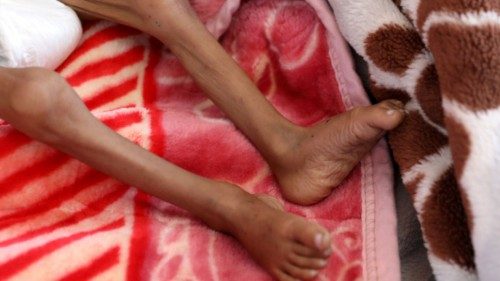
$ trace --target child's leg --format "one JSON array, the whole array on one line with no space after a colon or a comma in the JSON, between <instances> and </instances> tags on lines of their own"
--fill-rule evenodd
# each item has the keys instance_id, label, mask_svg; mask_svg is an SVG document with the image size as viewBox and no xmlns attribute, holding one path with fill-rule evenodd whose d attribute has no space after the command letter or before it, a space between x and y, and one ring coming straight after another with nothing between
<instances>
[{"instance_id":1,"label":"child's leg","mask_svg":"<svg viewBox=\"0 0 500 281\"><path fill-rule=\"evenodd\" d=\"M277 205L249 194L232 185L199 177L169 163L136 145L112 131L91 115L77 95L61 77L50 71L39 69L8 69L0 67L0 117L10 123L17 129L35 139L46 143L123 182L140 188L146 192L185 209L199 217L211 227L234 235L260 264L277 278L285 281L312 278L318 274L318 270L324 267L331 250L329 234L323 228L302 218L284 212L270 205Z\"/></svg>"},{"instance_id":2,"label":"child's leg","mask_svg":"<svg viewBox=\"0 0 500 281\"><path fill-rule=\"evenodd\" d=\"M270 164L280 183L285 198L298 204L313 204L328 196L333 188L340 183L386 131L395 128L401 121L404 115L401 102L389 101L375 106L360 108L334 118L323 124L307 129L293 125L276 111L247 76L209 33L197 17L187 0L145 0L141 1L127 0L123 1L105 0L62 0L78 10L135 27L156 37L169 46L173 53L178 56L186 68L215 104L221 108L255 145Z\"/></svg>"}]
</instances>

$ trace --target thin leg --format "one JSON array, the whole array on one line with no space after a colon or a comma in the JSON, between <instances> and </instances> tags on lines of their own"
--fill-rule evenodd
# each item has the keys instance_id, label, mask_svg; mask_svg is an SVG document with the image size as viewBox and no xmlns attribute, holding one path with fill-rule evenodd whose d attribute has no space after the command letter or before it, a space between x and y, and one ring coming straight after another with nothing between
<instances>
[{"instance_id":1,"label":"thin leg","mask_svg":"<svg viewBox=\"0 0 500 281\"><path fill-rule=\"evenodd\" d=\"M262 199L247 193L232 185L203 178L182 169L145 150L112 131L93 116L69 85L58 75L50 71L39 69L8 69L0 67L0 117L28 136L45 143L80 160L96 169L130 185L137 186L146 192L189 211L203 220L214 229L229 233L236 237L257 261L274 276L283 280L310 279L317 275L319 270L326 265L326 259L331 252L329 235L322 227L276 208L276 202L268 198ZM292 257L302 263L297 266Z\"/></svg>"},{"instance_id":2,"label":"thin leg","mask_svg":"<svg viewBox=\"0 0 500 281\"><path fill-rule=\"evenodd\" d=\"M127 0L123 1L107 0L90 1L86 0L64 0L64 2L86 13L120 22L144 31L156 37L169 47L213 102L225 112L237 126L254 144L267 160L280 183L285 198L296 203L305 205L316 203L330 194L332 189L341 183L344 179L385 132L394 128L400 124L404 115L403 104L396 101L387 101L375 106L360 108L334 118L325 123L309 128L304 128L294 125L277 112L246 75L205 28L189 4L187 0L145 0L141 1Z\"/></svg>"}]
</instances>

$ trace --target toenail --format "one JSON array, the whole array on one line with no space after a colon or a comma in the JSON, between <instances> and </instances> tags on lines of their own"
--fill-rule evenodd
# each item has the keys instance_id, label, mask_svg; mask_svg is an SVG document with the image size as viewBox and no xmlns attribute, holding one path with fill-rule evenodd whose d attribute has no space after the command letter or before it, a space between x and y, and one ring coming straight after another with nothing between
<instances>
[{"instance_id":1,"label":"toenail","mask_svg":"<svg viewBox=\"0 0 500 281\"><path fill-rule=\"evenodd\" d=\"M394 115L396 111L397 110L390 109L386 111L386 114L389 115Z\"/></svg>"},{"instance_id":2,"label":"toenail","mask_svg":"<svg viewBox=\"0 0 500 281\"><path fill-rule=\"evenodd\" d=\"M324 244L325 240L325 238L326 238L324 234L322 234L318 233L317 235L316 233L315 240L315 244L318 249L321 249Z\"/></svg>"},{"instance_id":3,"label":"toenail","mask_svg":"<svg viewBox=\"0 0 500 281\"><path fill-rule=\"evenodd\" d=\"M321 267L325 267L327 265L327 261L326 260L322 260L319 262L319 266Z\"/></svg>"},{"instance_id":4,"label":"toenail","mask_svg":"<svg viewBox=\"0 0 500 281\"><path fill-rule=\"evenodd\" d=\"M392 100L388 103L393 107L399 108L403 108L404 107L404 103L398 100Z\"/></svg>"}]
</instances>

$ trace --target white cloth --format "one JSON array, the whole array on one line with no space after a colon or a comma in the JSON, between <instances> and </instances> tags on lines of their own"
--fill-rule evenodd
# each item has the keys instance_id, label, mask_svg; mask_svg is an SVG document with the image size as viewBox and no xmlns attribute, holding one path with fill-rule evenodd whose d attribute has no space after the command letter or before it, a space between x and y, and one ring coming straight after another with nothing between
<instances>
[{"instance_id":1,"label":"white cloth","mask_svg":"<svg viewBox=\"0 0 500 281\"><path fill-rule=\"evenodd\" d=\"M73 10L56 0L0 0L0 66L21 68L33 66L43 67L51 69L57 68L69 55L77 46L81 38L82 32L81 24L76 14Z\"/></svg>"}]
</instances>

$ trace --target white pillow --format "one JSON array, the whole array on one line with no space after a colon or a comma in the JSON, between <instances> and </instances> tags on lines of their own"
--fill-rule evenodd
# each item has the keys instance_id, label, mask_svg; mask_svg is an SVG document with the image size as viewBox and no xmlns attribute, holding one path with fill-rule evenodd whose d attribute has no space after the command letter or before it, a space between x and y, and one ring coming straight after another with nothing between
<instances>
[{"instance_id":1,"label":"white pillow","mask_svg":"<svg viewBox=\"0 0 500 281\"><path fill-rule=\"evenodd\" d=\"M33 66L43 67L51 69L57 68L70 54L77 46L81 38L82 32L81 24L75 12L71 9L56 0L0 0L0 66L21 68Z\"/></svg>"}]
</instances>

